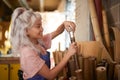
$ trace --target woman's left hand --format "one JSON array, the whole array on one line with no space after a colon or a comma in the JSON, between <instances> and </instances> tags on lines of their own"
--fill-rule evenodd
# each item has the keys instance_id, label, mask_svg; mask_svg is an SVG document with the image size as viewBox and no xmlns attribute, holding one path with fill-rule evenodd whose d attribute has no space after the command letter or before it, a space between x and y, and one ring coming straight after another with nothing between
<instances>
[{"instance_id":1,"label":"woman's left hand","mask_svg":"<svg viewBox=\"0 0 120 80\"><path fill-rule=\"evenodd\" d=\"M75 30L76 26L74 22L70 21L64 21L64 23L63 23L65 28L68 32L72 31L75 32Z\"/></svg>"}]
</instances>

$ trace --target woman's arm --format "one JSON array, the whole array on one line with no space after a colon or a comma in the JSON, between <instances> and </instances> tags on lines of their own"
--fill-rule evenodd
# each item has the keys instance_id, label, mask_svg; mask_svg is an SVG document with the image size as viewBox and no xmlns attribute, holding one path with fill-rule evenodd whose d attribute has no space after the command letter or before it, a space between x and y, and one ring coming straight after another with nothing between
<instances>
[{"instance_id":1,"label":"woman's arm","mask_svg":"<svg viewBox=\"0 0 120 80\"><path fill-rule=\"evenodd\" d=\"M44 77L49 80L53 80L58 74L65 66L66 65L68 60L69 60L70 56L66 54L64 58L62 60L57 66L50 70L45 63L41 69L40 68L39 74L43 76Z\"/></svg>"},{"instance_id":2,"label":"woman's arm","mask_svg":"<svg viewBox=\"0 0 120 80\"><path fill-rule=\"evenodd\" d=\"M50 80L53 80L64 67L67 63L71 56L75 54L77 50L77 46L76 43L72 43L70 46L70 49L69 47L68 51L63 58L59 64L52 69L50 70L46 65L45 63L38 73L39 74Z\"/></svg>"},{"instance_id":3,"label":"woman's arm","mask_svg":"<svg viewBox=\"0 0 120 80\"><path fill-rule=\"evenodd\" d=\"M75 27L76 27L75 23L71 21L64 21L56 30L51 33L51 35L52 39L53 39L64 31L65 28L69 33L70 29L69 27L71 27L72 31L75 31Z\"/></svg>"}]
</instances>

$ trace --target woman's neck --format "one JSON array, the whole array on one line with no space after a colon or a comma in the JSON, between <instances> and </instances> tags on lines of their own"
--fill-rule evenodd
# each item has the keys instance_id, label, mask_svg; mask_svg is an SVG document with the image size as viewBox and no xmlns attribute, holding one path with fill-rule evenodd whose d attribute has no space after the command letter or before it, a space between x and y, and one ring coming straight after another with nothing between
<instances>
[{"instance_id":1,"label":"woman's neck","mask_svg":"<svg viewBox=\"0 0 120 80\"><path fill-rule=\"evenodd\" d=\"M43 41L41 39L40 41L36 40L31 40L31 41L35 47L39 50L40 50L41 54L45 54L46 52Z\"/></svg>"}]
</instances>

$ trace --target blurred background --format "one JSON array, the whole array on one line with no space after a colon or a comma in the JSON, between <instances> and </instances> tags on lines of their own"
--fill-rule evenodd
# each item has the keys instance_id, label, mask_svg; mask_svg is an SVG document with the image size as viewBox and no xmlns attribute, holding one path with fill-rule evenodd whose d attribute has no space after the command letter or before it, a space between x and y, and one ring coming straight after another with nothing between
<instances>
[{"instance_id":1,"label":"blurred background","mask_svg":"<svg viewBox=\"0 0 120 80\"><path fill-rule=\"evenodd\" d=\"M0 19L2 20L6 20L6 21L10 20L11 13L12 13L15 8L22 6L22 7L26 7L27 9L31 9L30 8L34 10L34 11L38 11L42 12L47 11L52 11L57 10L61 3L66 1L68 0L0 0Z\"/></svg>"},{"instance_id":2,"label":"blurred background","mask_svg":"<svg viewBox=\"0 0 120 80\"><path fill-rule=\"evenodd\" d=\"M0 0L0 80L18 80L17 72L20 66L19 63L19 54L15 57L13 57L11 50L11 46L9 40L9 33L10 29L9 25L10 25L11 16L15 8L20 7L24 7L28 9L32 9L34 11L38 11L42 16L43 22L44 34L50 33L51 32L55 30L63 21L67 20L75 22L76 26L75 36L76 42L80 43L80 47L79 47L82 52L78 52L83 55L85 56L83 57L95 57L92 55L97 55L98 59L102 56L98 54L103 54L108 58L103 58L108 60L109 59L111 63L112 61L110 60L117 62L117 65L110 64L110 67L106 66L106 63L104 63L107 68L106 69L108 74L107 75L108 79L103 79L106 80L120 80L120 50L120 36L119 38L120 32L120 0ZM56 61L59 58L57 57L62 58L63 55L61 55L62 52L66 51L69 46L70 42L70 38L68 32L65 30L64 32L53 40L52 41L52 46L49 50L51 53L51 59L52 64L51 67L54 67L56 63L54 63L54 54L52 54L56 52L56 55L58 55L57 51L58 52L60 52L61 57L60 55L56 57ZM90 12L91 7L89 6L91 2L88 1L93 1L94 7L96 14L96 20L93 21L92 17L91 16L91 10ZM95 32L100 32L102 38L101 42L104 44L98 44L98 40L95 38L98 38L95 33L94 27L96 27L100 28ZM86 70L83 74L87 76L90 74L87 71L92 69L89 69L89 62L87 62L85 66L84 66ZM109 38L109 47L107 44L105 38L106 34ZM113 77L114 67L112 66L116 66L118 65L117 69L119 69L119 70L116 70L114 75ZM105 32L104 25L108 26L106 27L108 32ZM84 80L94 80L84 76L86 79ZM105 17L106 21L107 22L103 22L103 17ZM107 14L103 15L102 11L105 11L106 13ZM94 78L97 75L93 75ZM94 25L93 22L96 22ZM111 48L111 51L108 49ZM95 24L99 24L97 26ZM99 78L96 80L100 80ZM75 67L72 65L71 65L71 66Z\"/></svg>"},{"instance_id":3,"label":"blurred background","mask_svg":"<svg viewBox=\"0 0 120 80\"><path fill-rule=\"evenodd\" d=\"M1 33L1 38L0 43L1 47L6 47L7 45L9 49L10 45L8 38L9 38L9 29L10 21L12 13L13 12L15 8L20 7L24 7L28 9L32 9L34 11L38 11L42 15L43 23L44 23L43 25L45 29L44 34L49 33L47 32L51 32L57 28L57 26L59 26L63 21L67 20L68 16L67 16L68 14L71 15L70 19L68 20L70 20L75 17L74 14L74 12L70 12L71 11L73 11L75 7L75 0L0 0L0 23L2 32ZM65 39L68 39L64 37L67 37L67 33L66 35L64 31L64 33L57 38L58 39L53 40L54 42L54 47L50 49L55 50L57 48L59 43L62 43L61 49L63 49L63 50L67 47L64 45L68 44ZM5 52L2 53L6 53L6 51L7 50L2 50L5 51ZM67 7L68 5L69 7L69 8ZM69 12L65 12L68 11L69 11ZM3 27L4 25L4 29ZM74 22L74 19L73 20Z\"/></svg>"}]
</instances>

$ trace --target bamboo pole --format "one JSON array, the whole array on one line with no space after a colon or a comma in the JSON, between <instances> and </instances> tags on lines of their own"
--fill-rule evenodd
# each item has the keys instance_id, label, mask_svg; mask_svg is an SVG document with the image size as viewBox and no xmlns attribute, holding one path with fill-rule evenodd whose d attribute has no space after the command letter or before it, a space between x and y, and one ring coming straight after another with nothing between
<instances>
[{"instance_id":1,"label":"bamboo pole","mask_svg":"<svg viewBox=\"0 0 120 80\"><path fill-rule=\"evenodd\" d=\"M107 70L108 74L107 72L108 80L115 80L112 78L114 78L113 74L114 76L114 71L116 63L117 62L111 62L113 63L109 63L108 66L108 72Z\"/></svg>"},{"instance_id":2,"label":"bamboo pole","mask_svg":"<svg viewBox=\"0 0 120 80\"><path fill-rule=\"evenodd\" d=\"M81 65L79 64L78 54L77 54L78 52L80 52L80 51L77 51L77 53L73 56L73 60L74 60L74 67L75 67L75 71L74 70L77 80L80 80L81 77L78 77L81 76L81 72L79 71L80 70L80 66L79 65ZM75 42L75 36L74 36L74 32L72 31L69 32L69 36L70 36L71 43ZM71 26L70 26L70 29L71 29ZM79 48L79 49L81 49ZM78 75L80 75L78 76ZM77 72L77 73L76 73Z\"/></svg>"},{"instance_id":3,"label":"bamboo pole","mask_svg":"<svg viewBox=\"0 0 120 80\"><path fill-rule=\"evenodd\" d=\"M116 64L115 67L114 80L120 80L120 64Z\"/></svg>"},{"instance_id":4,"label":"bamboo pole","mask_svg":"<svg viewBox=\"0 0 120 80\"><path fill-rule=\"evenodd\" d=\"M86 80L91 80L90 77L90 69L89 58L83 58L83 66L82 64L83 68L83 79Z\"/></svg>"},{"instance_id":5,"label":"bamboo pole","mask_svg":"<svg viewBox=\"0 0 120 80\"><path fill-rule=\"evenodd\" d=\"M101 41L102 43L102 37L100 31L99 27L100 29L97 16L95 8L94 0L88 0L89 8L91 19L94 33L96 41Z\"/></svg>"},{"instance_id":6,"label":"bamboo pole","mask_svg":"<svg viewBox=\"0 0 120 80\"><path fill-rule=\"evenodd\" d=\"M69 65L70 73L71 73L70 77L73 76L75 76L75 69L76 71L75 67L74 63L75 65L74 60L72 57L69 61Z\"/></svg>"},{"instance_id":7,"label":"bamboo pole","mask_svg":"<svg viewBox=\"0 0 120 80\"><path fill-rule=\"evenodd\" d=\"M78 55L79 63L80 69L83 69L82 63L83 61L83 56L82 55ZM78 49L79 49L79 48L78 47Z\"/></svg>"},{"instance_id":8,"label":"bamboo pole","mask_svg":"<svg viewBox=\"0 0 120 80\"><path fill-rule=\"evenodd\" d=\"M96 80L96 69L95 71L96 67L96 58L94 57L89 57L89 62L90 68L89 66L90 72L90 80Z\"/></svg>"},{"instance_id":9,"label":"bamboo pole","mask_svg":"<svg viewBox=\"0 0 120 80\"><path fill-rule=\"evenodd\" d=\"M120 30L116 27L112 27L114 34L115 40L114 44L115 42L114 46L115 50L114 51L114 59L118 64L120 61L120 36L119 38L120 34Z\"/></svg>"},{"instance_id":10,"label":"bamboo pole","mask_svg":"<svg viewBox=\"0 0 120 80\"><path fill-rule=\"evenodd\" d=\"M103 18L103 28L104 36L107 48L111 47L110 46L110 38L108 29L108 25L106 12L103 8L102 12Z\"/></svg>"},{"instance_id":11,"label":"bamboo pole","mask_svg":"<svg viewBox=\"0 0 120 80\"><path fill-rule=\"evenodd\" d=\"M77 79L78 80L83 80L83 73L82 69L77 70L75 71Z\"/></svg>"},{"instance_id":12,"label":"bamboo pole","mask_svg":"<svg viewBox=\"0 0 120 80\"><path fill-rule=\"evenodd\" d=\"M76 54L72 56L74 60L75 65L74 65L76 70L79 69L80 69L79 64L78 55ZM69 34L71 42L71 43L75 42L75 38L74 33L73 31L70 31ZM70 28L71 30L71 25ZM77 50L77 52L78 52L78 51Z\"/></svg>"},{"instance_id":13,"label":"bamboo pole","mask_svg":"<svg viewBox=\"0 0 120 80\"><path fill-rule=\"evenodd\" d=\"M103 18L103 34L105 42L106 47L108 51L112 58L114 58L114 55L113 55L110 43L110 38L108 26L107 17L106 12L103 8L102 12Z\"/></svg>"},{"instance_id":14,"label":"bamboo pole","mask_svg":"<svg viewBox=\"0 0 120 80\"><path fill-rule=\"evenodd\" d=\"M97 80L107 80L106 69L106 67L101 66L96 68Z\"/></svg>"}]
</instances>

